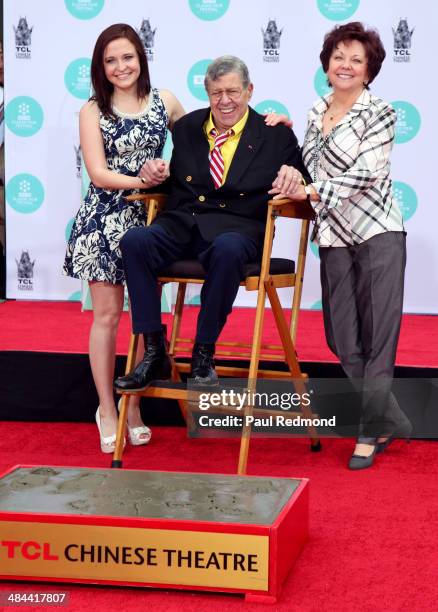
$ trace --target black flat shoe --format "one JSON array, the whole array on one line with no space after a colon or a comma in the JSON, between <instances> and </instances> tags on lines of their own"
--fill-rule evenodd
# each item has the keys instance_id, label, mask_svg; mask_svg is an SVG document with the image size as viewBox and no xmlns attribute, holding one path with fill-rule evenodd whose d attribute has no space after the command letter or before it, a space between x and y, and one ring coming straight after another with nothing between
<instances>
[{"instance_id":1,"label":"black flat shoe","mask_svg":"<svg viewBox=\"0 0 438 612\"><path fill-rule=\"evenodd\" d=\"M358 443L373 445L373 450L370 455L366 456L359 455L353 454L350 459L348 466L350 470L356 470L365 469L372 466L377 450L378 446L377 442L375 438L359 438Z\"/></svg>"}]
</instances>

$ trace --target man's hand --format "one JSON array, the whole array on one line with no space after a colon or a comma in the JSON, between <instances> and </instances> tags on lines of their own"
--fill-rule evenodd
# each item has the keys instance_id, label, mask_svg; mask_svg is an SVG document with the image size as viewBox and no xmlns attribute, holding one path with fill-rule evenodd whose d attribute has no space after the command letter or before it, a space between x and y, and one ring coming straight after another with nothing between
<instances>
[{"instance_id":1,"label":"man's hand","mask_svg":"<svg viewBox=\"0 0 438 612\"><path fill-rule=\"evenodd\" d=\"M282 165L275 179L272 184L272 188L268 193L272 195L274 194L274 199L293 197L295 198L295 193L300 186L303 187L302 182L302 176L300 172L292 166ZM302 199L306 199L306 195L305 197Z\"/></svg>"},{"instance_id":2,"label":"man's hand","mask_svg":"<svg viewBox=\"0 0 438 612\"><path fill-rule=\"evenodd\" d=\"M304 185L300 184L292 195L288 196L289 197L294 201L305 201L307 198L307 193L305 192ZM275 196L274 199L276 199Z\"/></svg>"},{"instance_id":3,"label":"man's hand","mask_svg":"<svg viewBox=\"0 0 438 612\"><path fill-rule=\"evenodd\" d=\"M161 159L150 159L152 160L147 160L140 170L139 175L140 177L146 179L146 187L153 187L163 182L169 175L169 163Z\"/></svg>"},{"instance_id":4,"label":"man's hand","mask_svg":"<svg viewBox=\"0 0 438 612\"><path fill-rule=\"evenodd\" d=\"M293 122L287 115L283 114L279 114L272 112L264 115L265 119L265 124L269 126L275 126L279 124L284 124L287 128L292 128Z\"/></svg>"}]
</instances>

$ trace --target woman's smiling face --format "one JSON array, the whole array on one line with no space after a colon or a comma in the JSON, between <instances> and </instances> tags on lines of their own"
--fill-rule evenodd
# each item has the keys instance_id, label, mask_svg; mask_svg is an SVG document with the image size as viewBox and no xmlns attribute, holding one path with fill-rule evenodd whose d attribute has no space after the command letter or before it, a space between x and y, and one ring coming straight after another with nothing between
<instances>
[{"instance_id":1,"label":"woman's smiling face","mask_svg":"<svg viewBox=\"0 0 438 612\"><path fill-rule=\"evenodd\" d=\"M333 89L346 92L353 92L357 90L358 94L363 89L364 85L368 80L368 72L366 52L363 44L355 39L350 41L340 42L333 51L330 59L327 73L327 77Z\"/></svg>"},{"instance_id":2,"label":"woman's smiling face","mask_svg":"<svg viewBox=\"0 0 438 612\"><path fill-rule=\"evenodd\" d=\"M105 74L108 80L116 87L120 89L128 89L137 83L140 73L140 64L137 52L133 44L126 38L117 38L108 44L105 49L103 58Z\"/></svg>"}]
</instances>

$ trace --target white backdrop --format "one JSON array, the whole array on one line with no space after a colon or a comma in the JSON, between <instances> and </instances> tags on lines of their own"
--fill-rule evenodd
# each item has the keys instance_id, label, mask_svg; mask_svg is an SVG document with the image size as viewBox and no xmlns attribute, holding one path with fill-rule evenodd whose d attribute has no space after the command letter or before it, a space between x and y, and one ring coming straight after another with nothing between
<instances>
[{"instance_id":1,"label":"white backdrop","mask_svg":"<svg viewBox=\"0 0 438 612\"><path fill-rule=\"evenodd\" d=\"M202 83L207 61L223 54L236 54L247 62L255 89L252 103L258 111L286 109L294 122L294 129L301 142L304 133L307 110L319 94L327 92L318 58L324 34L337 23L359 20L378 28L388 55L371 91L393 103L398 112L397 135L393 156L392 173L396 195L403 209L408 235L408 260L404 312L438 313L438 241L436 237L437 214L432 189L436 157L436 125L432 89L434 77L430 70L438 11L438 4L425 0L417 0L414 6L410 0L294 0L188 0L170 0L166 3L141 0L4 0L5 105L6 109L7 291L8 298L61 300L80 299L80 282L61 275L66 239L81 199L81 177L77 166L78 112L89 93L89 64L96 36L107 26L116 22L127 22L137 29L148 19L155 40L148 52L153 86L171 89L188 111L207 105ZM320 306L319 262L314 248L309 250L302 306L315 309ZM276 237L275 255L287 255L291 229L283 227ZM270 20L274 22L274 38L280 43L277 49L266 49L263 34ZM238 305L251 305L253 296L242 291L238 297ZM393 36L401 21L404 45Z\"/></svg>"}]
</instances>

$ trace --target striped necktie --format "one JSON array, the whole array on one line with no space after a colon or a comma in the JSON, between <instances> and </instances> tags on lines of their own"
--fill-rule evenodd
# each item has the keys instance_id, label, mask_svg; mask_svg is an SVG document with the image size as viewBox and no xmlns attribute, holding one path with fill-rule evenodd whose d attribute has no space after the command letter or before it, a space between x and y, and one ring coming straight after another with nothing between
<instances>
[{"instance_id":1,"label":"striped necktie","mask_svg":"<svg viewBox=\"0 0 438 612\"><path fill-rule=\"evenodd\" d=\"M221 187L224 173L224 160L221 152L221 148L228 138L234 134L234 131L231 129L224 133L219 134L216 129L212 129L210 133L215 138L214 142L214 146L209 155L210 171L216 190Z\"/></svg>"}]
</instances>

